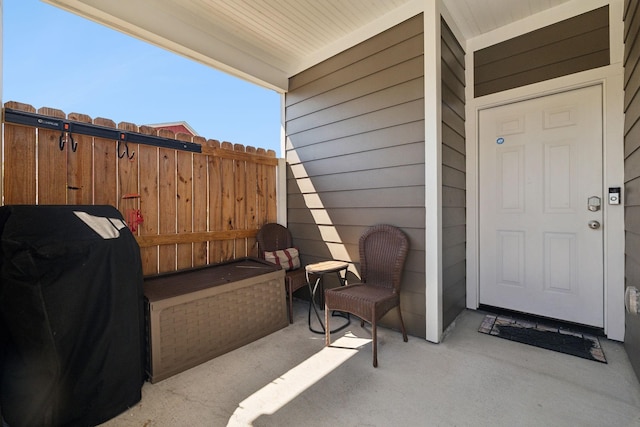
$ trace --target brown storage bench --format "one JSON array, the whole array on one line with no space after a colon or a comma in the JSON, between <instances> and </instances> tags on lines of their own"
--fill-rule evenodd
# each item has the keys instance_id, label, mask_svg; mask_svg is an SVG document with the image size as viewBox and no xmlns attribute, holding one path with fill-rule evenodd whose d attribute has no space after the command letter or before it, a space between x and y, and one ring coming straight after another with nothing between
<instances>
[{"instance_id":1,"label":"brown storage bench","mask_svg":"<svg viewBox=\"0 0 640 427\"><path fill-rule=\"evenodd\" d=\"M262 260L253 258L244 258L200 268L146 278L144 283L147 323L148 356L147 371L150 381L154 383L256 340L288 325L284 282L285 272L280 267Z\"/></svg>"}]
</instances>

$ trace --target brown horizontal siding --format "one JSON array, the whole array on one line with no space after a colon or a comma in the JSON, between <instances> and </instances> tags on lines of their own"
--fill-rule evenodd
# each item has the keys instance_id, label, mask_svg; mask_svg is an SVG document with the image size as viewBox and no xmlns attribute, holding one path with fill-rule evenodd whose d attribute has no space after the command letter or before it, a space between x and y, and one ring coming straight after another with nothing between
<instances>
[{"instance_id":1,"label":"brown horizontal siding","mask_svg":"<svg viewBox=\"0 0 640 427\"><path fill-rule=\"evenodd\" d=\"M477 97L558 77L610 64L609 45L609 7L605 6L600 8L483 49L474 52L474 93Z\"/></svg>"},{"instance_id":2,"label":"brown horizontal siding","mask_svg":"<svg viewBox=\"0 0 640 427\"><path fill-rule=\"evenodd\" d=\"M443 233L442 245L443 257L442 261L443 273L443 327L447 327L465 307L466 303L466 165L465 142L465 88L464 51L443 19L441 25L441 67L442 81L441 85L442 101L442 205L441 209Z\"/></svg>"},{"instance_id":3,"label":"brown horizontal siding","mask_svg":"<svg viewBox=\"0 0 640 427\"><path fill-rule=\"evenodd\" d=\"M466 165L465 166L466 159L466 155L456 150L448 145L443 145L442 149L443 167L443 171L447 171L449 169L453 169L464 174ZM450 174L443 174L443 182L447 185L453 184L449 180L450 176L452 178L454 177ZM464 185L463 187L457 187L464 189Z\"/></svg>"},{"instance_id":4,"label":"brown horizontal siding","mask_svg":"<svg viewBox=\"0 0 640 427\"><path fill-rule=\"evenodd\" d=\"M412 249L406 262L414 267L406 271L407 277L418 274L424 267L425 235L414 227L405 230L412 243ZM297 221L289 224L290 231L294 234L300 236L300 243L314 249L319 251L326 243L321 238L321 229L313 222ZM363 226L360 224L348 224L341 227L339 235L340 241L345 242L345 247L358 251L358 241L363 231ZM407 286L418 286L413 290L416 291L421 286L418 280L411 280L412 284ZM359 259L355 262L359 265Z\"/></svg>"},{"instance_id":5,"label":"brown horizontal siding","mask_svg":"<svg viewBox=\"0 0 640 427\"><path fill-rule=\"evenodd\" d=\"M286 108L287 121L321 111L326 108L370 94L372 87L379 88L392 87L405 82L421 78L424 72L422 56L413 56L405 54L401 62L392 66L338 87L330 89L325 92L317 93L317 88L309 87L304 87L305 91L308 91L309 95L299 95L291 100L288 95L286 100L290 103ZM299 99L299 102L294 103L294 99Z\"/></svg>"},{"instance_id":6,"label":"brown horizontal siding","mask_svg":"<svg viewBox=\"0 0 640 427\"><path fill-rule=\"evenodd\" d=\"M626 133L625 138L625 143L624 154L626 158L640 148L640 126L636 125L631 127Z\"/></svg>"},{"instance_id":7,"label":"brown horizontal siding","mask_svg":"<svg viewBox=\"0 0 640 427\"><path fill-rule=\"evenodd\" d=\"M624 12L625 27L624 80L625 96L624 100L625 120L624 134L625 174L625 285L640 287L640 91L638 82L640 81L640 43L638 39L640 34L640 2L636 0L626 0ZM625 321L625 348L636 374L640 380L640 316L626 314Z\"/></svg>"},{"instance_id":8,"label":"brown horizontal siding","mask_svg":"<svg viewBox=\"0 0 640 427\"><path fill-rule=\"evenodd\" d=\"M625 26L625 36L624 40L625 44L624 57L624 83L625 91L624 106L625 110L631 107L633 100L636 99L640 90L640 72L637 71L640 67L640 43L637 42L640 35L640 19L636 19L632 25ZM630 17L637 13L638 6L640 2L636 0L627 3L626 16ZM634 123L627 123L629 129Z\"/></svg>"},{"instance_id":9,"label":"brown horizontal siding","mask_svg":"<svg viewBox=\"0 0 640 427\"><path fill-rule=\"evenodd\" d=\"M451 129L455 133L464 138L465 132L465 119L456 114L453 110L449 108L447 104L443 102L442 107L442 120L444 125Z\"/></svg>"},{"instance_id":10,"label":"brown horizontal siding","mask_svg":"<svg viewBox=\"0 0 640 427\"><path fill-rule=\"evenodd\" d=\"M396 145L401 145L415 143L421 143L424 139L424 123L422 119L409 122L401 123L391 126L373 129L370 133L375 134L376 138L372 138L369 132L350 134L345 136L323 141L319 144L315 144L308 135L302 134L296 135L296 153L301 160L310 159L319 159L333 156L336 157L370 150L383 149L389 146L389 141L394 141ZM311 142L304 145L300 144L301 141L306 142Z\"/></svg>"},{"instance_id":11,"label":"brown horizontal siding","mask_svg":"<svg viewBox=\"0 0 640 427\"><path fill-rule=\"evenodd\" d=\"M465 207L447 207L442 209L443 219L443 227L447 228L466 224L466 211Z\"/></svg>"},{"instance_id":12,"label":"brown horizontal siding","mask_svg":"<svg viewBox=\"0 0 640 427\"><path fill-rule=\"evenodd\" d=\"M371 169L359 171L351 171L338 174L317 175L313 179L313 187L316 192L321 192L359 190L362 182L367 182L367 188L371 189L384 188L400 186L412 186L415 182L415 176L425 173L425 169L424 164L420 163L419 164L405 165L383 169ZM288 192L292 193L301 191L298 185L300 181L292 179L287 179Z\"/></svg>"},{"instance_id":13,"label":"brown horizontal siding","mask_svg":"<svg viewBox=\"0 0 640 427\"><path fill-rule=\"evenodd\" d=\"M444 252L445 257L443 259L443 282L448 284L447 288L447 292L443 292L443 297L445 301L448 295L455 296L457 298L450 298L451 305L455 304L454 301L465 297L466 291L466 285L459 286L465 279L466 275L466 263L464 255L466 249L461 250L467 246L463 243L450 252L451 256L447 257L445 256L449 253L450 249ZM445 258L446 258L447 265L444 264ZM448 325L453 319L449 319Z\"/></svg>"},{"instance_id":14,"label":"brown horizontal siding","mask_svg":"<svg viewBox=\"0 0 640 427\"><path fill-rule=\"evenodd\" d=\"M591 69L609 64L609 51L602 51L579 57L566 59L566 60L545 66L531 69L520 73L511 75L498 80L494 80L486 82L477 82L475 86L475 96L478 97L543 81Z\"/></svg>"},{"instance_id":15,"label":"brown horizontal siding","mask_svg":"<svg viewBox=\"0 0 640 427\"><path fill-rule=\"evenodd\" d=\"M464 80L460 81L455 74L453 69L450 64L444 62L441 66L442 70L441 72L442 84L442 88L446 90L447 101L452 103L452 104L464 103L465 97L465 89ZM446 51L446 46L442 48ZM464 117L464 113L460 116Z\"/></svg>"},{"instance_id":16,"label":"brown horizontal siding","mask_svg":"<svg viewBox=\"0 0 640 427\"><path fill-rule=\"evenodd\" d=\"M636 127L639 126L640 116L640 97L637 92L635 98L639 98L633 100L625 110L625 121L624 132L626 136L627 136L633 132L637 132Z\"/></svg>"},{"instance_id":17,"label":"brown horizontal siding","mask_svg":"<svg viewBox=\"0 0 640 427\"><path fill-rule=\"evenodd\" d=\"M575 58L579 58L599 52L608 52L609 46L608 27L600 28L545 46L538 47L519 54L510 56L497 61L474 67L474 75L477 82L487 82L495 80L499 80L512 75L520 75L557 64Z\"/></svg>"},{"instance_id":18,"label":"brown horizontal siding","mask_svg":"<svg viewBox=\"0 0 640 427\"><path fill-rule=\"evenodd\" d=\"M443 208L448 207L465 207L465 190L458 189L450 187L443 185L442 198L442 204Z\"/></svg>"},{"instance_id":19,"label":"brown horizontal siding","mask_svg":"<svg viewBox=\"0 0 640 427\"><path fill-rule=\"evenodd\" d=\"M640 177L632 178L625 177L625 189L624 193L625 211L633 206L640 205ZM627 173L627 169L625 165L625 174ZM626 226L629 226L628 222Z\"/></svg>"},{"instance_id":20,"label":"brown horizontal siding","mask_svg":"<svg viewBox=\"0 0 640 427\"><path fill-rule=\"evenodd\" d=\"M419 186L404 187L402 192L394 188L357 189L359 190L324 192L322 194L322 198L315 203L304 199L304 195L300 194L293 194L289 197L288 201L290 208L329 209L341 209L345 206L349 206L349 208L372 208L383 207L391 205L398 209L403 208L412 208L424 206L424 188ZM458 194L452 194L450 198L456 198Z\"/></svg>"},{"instance_id":21,"label":"brown horizontal siding","mask_svg":"<svg viewBox=\"0 0 640 427\"><path fill-rule=\"evenodd\" d=\"M630 74L626 80L625 91L624 103L624 107L626 110L631 107L635 97L637 97L640 90L640 73L635 72L632 74ZM635 62L630 64L630 68L633 67L638 67L638 58L635 58ZM640 44L640 43L636 43L635 46L640 46ZM640 51L640 47L636 49Z\"/></svg>"},{"instance_id":22,"label":"brown horizontal siding","mask_svg":"<svg viewBox=\"0 0 640 427\"><path fill-rule=\"evenodd\" d=\"M346 226L356 226L366 224L386 223L408 228L415 228L424 227L425 221L424 210L417 212L415 208L397 208L388 206L373 208L354 208L346 207L339 209L332 209L328 214L331 220L330 223L317 223L310 209L288 209L288 218L289 224L294 223L299 223L314 224L317 226L328 226L340 228ZM305 236L294 236L295 241L296 240Z\"/></svg>"},{"instance_id":23,"label":"brown horizontal siding","mask_svg":"<svg viewBox=\"0 0 640 427\"><path fill-rule=\"evenodd\" d=\"M631 204L631 199L632 201L636 191L638 191L635 186L637 185L635 181L639 179L640 175L640 150L636 149L628 154L625 159L625 181L629 183L630 185L629 191L632 193L631 195L627 194L626 200ZM624 140L634 144L632 145L636 145L637 141ZM632 130L640 126L636 125Z\"/></svg>"},{"instance_id":24,"label":"brown horizontal siding","mask_svg":"<svg viewBox=\"0 0 640 427\"><path fill-rule=\"evenodd\" d=\"M384 223L396 225L409 235L411 246L405 269L401 298L405 320L409 333L420 336L425 334L424 226L425 222L424 151L424 95L423 22L421 14L396 26L291 78L285 104L288 212L288 225L306 263L332 258L332 247L346 251L355 268L359 268L358 239L371 224ZM398 318L392 313L383 320L387 326L398 328ZM335 236L331 242L327 236Z\"/></svg>"},{"instance_id":25,"label":"brown horizontal siding","mask_svg":"<svg viewBox=\"0 0 640 427\"><path fill-rule=\"evenodd\" d=\"M422 15L416 15L416 16L388 30L382 34L364 42L348 50L348 54L341 53L294 76L289 79L289 93L301 93L299 91L303 86L332 74L341 69L348 67L382 51L395 47L396 45L423 33L423 22ZM419 53L423 52L420 48Z\"/></svg>"},{"instance_id":26,"label":"brown horizontal siding","mask_svg":"<svg viewBox=\"0 0 640 427\"><path fill-rule=\"evenodd\" d=\"M638 22L637 17L638 0L625 0L624 19L624 36L625 44L629 45L628 41L634 40L633 35L638 33L640 26L640 22Z\"/></svg>"},{"instance_id":27,"label":"brown horizontal siding","mask_svg":"<svg viewBox=\"0 0 640 427\"><path fill-rule=\"evenodd\" d=\"M341 103L326 107L321 110L293 119L287 120L287 134L291 135L311 129L333 124L356 117L363 116L374 112L379 111L412 101L421 100L424 86L422 76L415 79L403 82L391 87L386 87L373 93L366 94Z\"/></svg>"},{"instance_id":28,"label":"brown horizontal siding","mask_svg":"<svg viewBox=\"0 0 640 427\"><path fill-rule=\"evenodd\" d=\"M415 36L408 40L352 65L338 70L334 73L313 81L295 90L290 90L287 94L285 107L294 117L300 114L299 110L304 111L304 105L297 105L306 101L312 102L322 109L323 105L321 101L326 105L333 105L363 94L358 92L358 88L364 86L364 93L367 93L373 86L369 83L376 83L376 79L383 80L376 74L381 73L382 77L387 76L390 68L399 67L395 69L401 71L413 65L415 67L415 61L410 61L416 58L421 58L423 45L422 36ZM400 78L404 74L398 73ZM386 81L383 86L387 85Z\"/></svg>"},{"instance_id":29,"label":"brown horizontal siding","mask_svg":"<svg viewBox=\"0 0 640 427\"><path fill-rule=\"evenodd\" d=\"M466 175L464 170L458 170L444 164L442 172L443 176L443 182L452 187L462 189L466 189Z\"/></svg>"},{"instance_id":30,"label":"brown horizontal siding","mask_svg":"<svg viewBox=\"0 0 640 427\"><path fill-rule=\"evenodd\" d=\"M523 35L505 41L498 44L475 52L474 55L474 61L476 65L482 65L499 60L503 58L528 51L535 47L550 45L560 40L573 37L598 28L602 28L608 26L608 20L609 10L607 5L589 12L570 18ZM498 46L505 50L501 52Z\"/></svg>"},{"instance_id":31,"label":"brown horizontal siding","mask_svg":"<svg viewBox=\"0 0 640 427\"><path fill-rule=\"evenodd\" d=\"M443 251L442 265L445 270L451 267L453 267L460 263L460 260L464 260L465 258L466 245L463 243L450 247Z\"/></svg>"},{"instance_id":32,"label":"brown horizontal siding","mask_svg":"<svg viewBox=\"0 0 640 427\"><path fill-rule=\"evenodd\" d=\"M447 146L456 151L460 153L464 153L466 141L464 135L459 134L445 123L443 123L442 132L443 141L447 141Z\"/></svg>"},{"instance_id":33,"label":"brown horizontal siding","mask_svg":"<svg viewBox=\"0 0 640 427\"><path fill-rule=\"evenodd\" d=\"M640 217L640 205L634 205L632 206L626 206L625 211L625 218L626 224L625 228L627 232L633 233L640 236L640 221L636 220ZM635 254L632 256L640 258L639 254Z\"/></svg>"},{"instance_id":34,"label":"brown horizontal siding","mask_svg":"<svg viewBox=\"0 0 640 427\"><path fill-rule=\"evenodd\" d=\"M451 89L447 85L446 81L442 86L442 99L443 103L463 121L464 121L466 114L465 109L464 94L462 98L457 94L453 93ZM443 80L445 77L443 74Z\"/></svg>"},{"instance_id":35,"label":"brown horizontal siding","mask_svg":"<svg viewBox=\"0 0 640 427\"><path fill-rule=\"evenodd\" d=\"M459 82L464 86L465 78L465 52L444 20L442 22L445 29L441 31L441 54L443 61L453 72Z\"/></svg>"},{"instance_id":36,"label":"brown horizontal siding","mask_svg":"<svg viewBox=\"0 0 640 427\"><path fill-rule=\"evenodd\" d=\"M425 321L426 317L425 315L418 315L411 312L407 312L406 315L403 309L403 318L405 325L414 325L415 329L412 334L419 337L426 337L426 325ZM406 306L406 301L419 301L422 296L423 295L402 294L400 299L402 307Z\"/></svg>"},{"instance_id":37,"label":"brown horizontal siding","mask_svg":"<svg viewBox=\"0 0 640 427\"><path fill-rule=\"evenodd\" d=\"M295 147L301 147L312 144L323 143L333 140L370 132L370 137L377 132L393 126L405 125L410 123L424 120L424 100L408 100L408 102L389 107L383 110L379 110L345 119L339 122L317 127L312 127L306 131L301 131L294 135L288 135L292 143L295 139ZM400 122L396 119L399 117L404 118Z\"/></svg>"},{"instance_id":38,"label":"brown horizontal siding","mask_svg":"<svg viewBox=\"0 0 640 427\"><path fill-rule=\"evenodd\" d=\"M458 282L453 284L452 291L443 295L443 322L446 326L451 324L465 307L462 302L466 300L466 277L462 277ZM456 267L458 271L466 269L466 262Z\"/></svg>"},{"instance_id":39,"label":"brown horizontal siding","mask_svg":"<svg viewBox=\"0 0 640 427\"><path fill-rule=\"evenodd\" d=\"M463 225L450 226L444 229L442 239L448 241L451 246L461 243L466 243L466 224L461 224Z\"/></svg>"},{"instance_id":40,"label":"brown horizontal siding","mask_svg":"<svg viewBox=\"0 0 640 427\"><path fill-rule=\"evenodd\" d=\"M300 164L291 164L292 177L299 177L303 176L313 179L313 177L320 175L339 174L357 171L372 170L377 170L381 173L385 173L388 168L401 167L419 163L424 155L424 149L421 143L412 143L398 146L342 155L337 157L319 158L313 159ZM361 185L368 189L368 182L362 182ZM394 183L389 182L389 186L393 186Z\"/></svg>"}]
</instances>

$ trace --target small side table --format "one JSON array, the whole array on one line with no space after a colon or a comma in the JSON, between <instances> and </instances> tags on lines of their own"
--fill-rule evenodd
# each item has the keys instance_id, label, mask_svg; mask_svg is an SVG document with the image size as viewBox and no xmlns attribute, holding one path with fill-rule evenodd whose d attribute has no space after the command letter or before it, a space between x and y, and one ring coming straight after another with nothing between
<instances>
[{"instance_id":1,"label":"small side table","mask_svg":"<svg viewBox=\"0 0 640 427\"><path fill-rule=\"evenodd\" d=\"M311 296L309 308L308 319L309 328L313 333L325 334L325 326L321 315L315 302L315 298L318 288L324 291L323 276L327 274L335 273L339 280L341 286L346 285L346 276L349 264L345 262L337 261L325 261L313 264L310 264L305 267L307 282ZM316 330L311 327L311 314L312 308L323 330ZM331 331L333 333L341 330L350 324L350 315L341 313L339 314L333 313L342 317L347 320L345 324ZM316 276L313 286L309 279L310 275Z\"/></svg>"}]
</instances>

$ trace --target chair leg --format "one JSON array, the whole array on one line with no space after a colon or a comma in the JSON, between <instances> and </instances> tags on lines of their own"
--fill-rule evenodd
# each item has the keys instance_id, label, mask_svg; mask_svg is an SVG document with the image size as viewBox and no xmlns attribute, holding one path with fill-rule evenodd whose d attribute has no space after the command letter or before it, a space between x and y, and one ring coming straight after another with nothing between
<instances>
[{"instance_id":1,"label":"chair leg","mask_svg":"<svg viewBox=\"0 0 640 427\"><path fill-rule=\"evenodd\" d=\"M400 307L398 304L398 309L400 324L404 342L408 342L408 339L405 327L402 316Z\"/></svg>"},{"instance_id":2,"label":"chair leg","mask_svg":"<svg viewBox=\"0 0 640 427\"><path fill-rule=\"evenodd\" d=\"M330 335L329 314L329 308L325 302L325 346L330 346Z\"/></svg>"},{"instance_id":3,"label":"chair leg","mask_svg":"<svg viewBox=\"0 0 640 427\"><path fill-rule=\"evenodd\" d=\"M377 318L373 317L372 324L372 335L373 341L372 345L373 351L373 366L374 368L378 366L377 355L377 324L376 319Z\"/></svg>"}]
</instances>

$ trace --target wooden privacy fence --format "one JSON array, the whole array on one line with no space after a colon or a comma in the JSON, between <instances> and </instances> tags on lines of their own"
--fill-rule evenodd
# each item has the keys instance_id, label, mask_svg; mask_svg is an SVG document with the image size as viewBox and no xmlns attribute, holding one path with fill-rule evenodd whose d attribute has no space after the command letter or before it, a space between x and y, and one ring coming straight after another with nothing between
<instances>
[{"instance_id":1,"label":"wooden privacy fence","mask_svg":"<svg viewBox=\"0 0 640 427\"><path fill-rule=\"evenodd\" d=\"M276 222L276 178L277 160L273 151L212 140L123 122L117 125L111 120L74 113L67 115L60 110L44 107L37 110L29 105L8 101L3 111L4 133L2 190L3 204L78 204L113 205L120 211L136 236L141 252L144 274L148 275L205 265L256 254L255 235L264 222ZM36 125L12 122L5 118L20 114L37 116ZM84 123L98 131L94 136L73 132L74 127L79 129ZM161 146L132 142L146 137L168 142ZM103 130L121 135L119 139L96 136ZM56 129L58 122L70 128L72 132ZM194 147L198 151L185 151L180 145Z\"/></svg>"}]
</instances>

